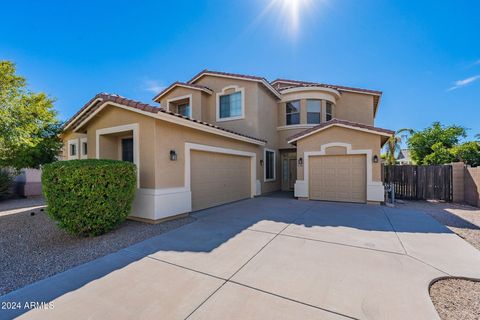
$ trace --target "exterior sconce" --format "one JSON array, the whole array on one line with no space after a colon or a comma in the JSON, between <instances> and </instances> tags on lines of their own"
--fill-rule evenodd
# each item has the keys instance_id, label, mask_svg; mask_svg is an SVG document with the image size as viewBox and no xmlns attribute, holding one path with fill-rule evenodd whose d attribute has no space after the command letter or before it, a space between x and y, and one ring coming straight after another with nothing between
<instances>
[{"instance_id":1,"label":"exterior sconce","mask_svg":"<svg viewBox=\"0 0 480 320\"><path fill-rule=\"evenodd\" d=\"M299 167L300 166L304 165L303 164L303 159L301 156L298 160Z\"/></svg>"},{"instance_id":2,"label":"exterior sconce","mask_svg":"<svg viewBox=\"0 0 480 320\"><path fill-rule=\"evenodd\" d=\"M378 163L379 159L377 155L374 155L373 157L373 161L374 163Z\"/></svg>"},{"instance_id":3,"label":"exterior sconce","mask_svg":"<svg viewBox=\"0 0 480 320\"><path fill-rule=\"evenodd\" d=\"M264 167L263 166L264 162L262 158L260 161L260 166Z\"/></svg>"},{"instance_id":4,"label":"exterior sconce","mask_svg":"<svg viewBox=\"0 0 480 320\"><path fill-rule=\"evenodd\" d=\"M170 150L170 160L172 161L176 161L177 159L177 155L175 150Z\"/></svg>"}]
</instances>

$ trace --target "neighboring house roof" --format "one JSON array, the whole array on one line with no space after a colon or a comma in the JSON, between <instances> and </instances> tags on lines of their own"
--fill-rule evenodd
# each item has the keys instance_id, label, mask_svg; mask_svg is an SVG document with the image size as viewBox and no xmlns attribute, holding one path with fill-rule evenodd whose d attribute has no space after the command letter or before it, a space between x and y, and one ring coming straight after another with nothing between
<instances>
[{"instance_id":1,"label":"neighboring house roof","mask_svg":"<svg viewBox=\"0 0 480 320\"><path fill-rule=\"evenodd\" d=\"M344 91L360 93L372 95L374 98L374 116L377 111L380 98L382 94L382 91L367 89L352 87L336 85L322 83L302 81L297 80L283 79L277 79L271 82L271 84L274 87L281 93L285 90L293 88L302 87L323 87L333 89L340 91ZM286 84L286 87L279 88L278 84Z\"/></svg>"},{"instance_id":2,"label":"neighboring house roof","mask_svg":"<svg viewBox=\"0 0 480 320\"><path fill-rule=\"evenodd\" d=\"M276 97L280 99L281 97L280 93L263 77L240 74L214 71L205 69L198 73L193 78L188 81L189 84L193 84L202 77L208 75L223 77L230 78L245 80L259 82L264 86Z\"/></svg>"},{"instance_id":3,"label":"neighboring house roof","mask_svg":"<svg viewBox=\"0 0 480 320\"><path fill-rule=\"evenodd\" d=\"M216 126L215 125L184 116L164 109L133 100L117 95L105 93L99 93L83 106L71 119L67 121L63 128L65 130L72 127L73 131L81 126L92 117L96 112L101 110L108 103L120 105L134 111L163 120L205 131L218 134L227 133L230 138L246 138L240 140L247 140L247 142L264 145L266 140L261 139Z\"/></svg>"},{"instance_id":4,"label":"neighboring house roof","mask_svg":"<svg viewBox=\"0 0 480 320\"><path fill-rule=\"evenodd\" d=\"M351 128L351 129L363 131L384 136L389 137L394 133L394 131L363 124L344 120L336 119L332 119L332 120L325 122L311 128L307 129L287 138L288 143L293 143L299 140L318 132L326 129L333 126L337 126Z\"/></svg>"},{"instance_id":5,"label":"neighboring house roof","mask_svg":"<svg viewBox=\"0 0 480 320\"><path fill-rule=\"evenodd\" d=\"M407 149L401 149L397 158L397 160L407 161L411 161L410 156L410 151Z\"/></svg>"},{"instance_id":6,"label":"neighboring house roof","mask_svg":"<svg viewBox=\"0 0 480 320\"><path fill-rule=\"evenodd\" d=\"M194 84L176 81L156 95L152 100L156 102L159 102L160 98L164 96L169 92L175 88L178 87L182 87L197 90L199 90L206 93L211 94L214 92L209 88L208 87Z\"/></svg>"}]
</instances>

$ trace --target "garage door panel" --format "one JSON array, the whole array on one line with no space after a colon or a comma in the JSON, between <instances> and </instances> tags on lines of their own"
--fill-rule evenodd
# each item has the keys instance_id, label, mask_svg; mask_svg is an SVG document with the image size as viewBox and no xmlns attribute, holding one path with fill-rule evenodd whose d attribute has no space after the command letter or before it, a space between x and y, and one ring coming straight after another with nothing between
<instances>
[{"instance_id":1,"label":"garage door panel","mask_svg":"<svg viewBox=\"0 0 480 320\"><path fill-rule=\"evenodd\" d=\"M340 201L347 202L366 202L366 159L365 155L329 155L323 156L310 157L309 162L310 169L309 176L309 180L310 198L314 200Z\"/></svg>"},{"instance_id":2,"label":"garage door panel","mask_svg":"<svg viewBox=\"0 0 480 320\"><path fill-rule=\"evenodd\" d=\"M191 156L191 179L192 201L192 210L195 211L222 204L251 197L251 190L250 157L245 157L225 154L197 151L192 151Z\"/></svg>"}]
</instances>

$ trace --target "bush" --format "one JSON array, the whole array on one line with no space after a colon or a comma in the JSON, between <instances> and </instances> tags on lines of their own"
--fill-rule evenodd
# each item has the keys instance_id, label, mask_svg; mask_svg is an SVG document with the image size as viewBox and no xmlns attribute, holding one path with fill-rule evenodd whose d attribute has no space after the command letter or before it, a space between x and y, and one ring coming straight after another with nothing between
<instances>
[{"instance_id":1,"label":"bush","mask_svg":"<svg viewBox=\"0 0 480 320\"><path fill-rule=\"evenodd\" d=\"M13 181L13 177L11 173L8 170L0 168L0 199L6 198L10 193L11 192L11 188Z\"/></svg>"},{"instance_id":2,"label":"bush","mask_svg":"<svg viewBox=\"0 0 480 320\"><path fill-rule=\"evenodd\" d=\"M42 186L47 205L47 213L54 220L58 222L59 226L74 235L91 236L101 235L111 230L124 221L131 210L131 205L134 198L136 187L136 168L134 164L122 161L90 159L84 160L60 161L44 165L42 172Z\"/></svg>"}]
</instances>

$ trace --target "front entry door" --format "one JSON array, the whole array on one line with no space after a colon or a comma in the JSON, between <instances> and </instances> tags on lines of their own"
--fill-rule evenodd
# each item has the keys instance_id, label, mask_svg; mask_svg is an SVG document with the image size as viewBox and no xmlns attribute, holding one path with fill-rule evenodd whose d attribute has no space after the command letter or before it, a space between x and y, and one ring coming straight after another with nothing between
<instances>
[{"instance_id":1,"label":"front entry door","mask_svg":"<svg viewBox=\"0 0 480 320\"><path fill-rule=\"evenodd\" d=\"M296 159L289 159L289 189L292 190L294 189L294 185L296 180L297 174Z\"/></svg>"}]
</instances>

